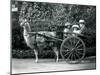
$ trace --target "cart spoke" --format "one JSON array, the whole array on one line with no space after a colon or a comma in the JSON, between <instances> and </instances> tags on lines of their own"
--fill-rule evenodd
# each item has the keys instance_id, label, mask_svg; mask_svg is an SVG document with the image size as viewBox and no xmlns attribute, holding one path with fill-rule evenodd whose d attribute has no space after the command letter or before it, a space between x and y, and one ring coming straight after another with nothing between
<instances>
[{"instance_id":1,"label":"cart spoke","mask_svg":"<svg viewBox=\"0 0 100 75\"><path fill-rule=\"evenodd\" d=\"M70 52L69 56L66 58L69 59L72 54L72 52Z\"/></svg>"},{"instance_id":2,"label":"cart spoke","mask_svg":"<svg viewBox=\"0 0 100 75\"><path fill-rule=\"evenodd\" d=\"M75 38L71 38L70 40L72 41L70 46L74 48L77 46L80 41L79 41ZM77 41L78 41L78 42L77 43Z\"/></svg>"},{"instance_id":3,"label":"cart spoke","mask_svg":"<svg viewBox=\"0 0 100 75\"><path fill-rule=\"evenodd\" d=\"M73 57L74 59L72 60L76 60L76 58L75 53L73 53Z\"/></svg>"},{"instance_id":4,"label":"cart spoke","mask_svg":"<svg viewBox=\"0 0 100 75\"><path fill-rule=\"evenodd\" d=\"M75 48L78 48L84 45L82 44L81 44Z\"/></svg>"},{"instance_id":5,"label":"cart spoke","mask_svg":"<svg viewBox=\"0 0 100 75\"><path fill-rule=\"evenodd\" d=\"M84 54L78 51L76 51L78 54L82 55Z\"/></svg>"},{"instance_id":6,"label":"cart spoke","mask_svg":"<svg viewBox=\"0 0 100 75\"><path fill-rule=\"evenodd\" d=\"M75 46L76 47L79 43L80 42L79 39Z\"/></svg>"},{"instance_id":7,"label":"cart spoke","mask_svg":"<svg viewBox=\"0 0 100 75\"><path fill-rule=\"evenodd\" d=\"M67 52L64 56L64 57L68 55L70 52Z\"/></svg>"},{"instance_id":8,"label":"cart spoke","mask_svg":"<svg viewBox=\"0 0 100 75\"><path fill-rule=\"evenodd\" d=\"M80 51L85 50L83 49L76 49Z\"/></svg>"},{"instance_id":9,"label":"cart spoke","mask_svg":"<svg viewBox=\"0 0 100 75\"><path fill-rule=\"evenodd\" d=\"M76 53L75 53L78 58L79 59L80 59L79 55Z\"/></svg>"},{"instance_id":10,"label":"cart spoke","mask_svg":"<svg viewBox=\"0 0 100 75\"><path fill-rule=\"evenodd\" d=\"M71 60L73 60L73 57L74 53L72 52L71 56Z\"/></svg>"}]
</instances>

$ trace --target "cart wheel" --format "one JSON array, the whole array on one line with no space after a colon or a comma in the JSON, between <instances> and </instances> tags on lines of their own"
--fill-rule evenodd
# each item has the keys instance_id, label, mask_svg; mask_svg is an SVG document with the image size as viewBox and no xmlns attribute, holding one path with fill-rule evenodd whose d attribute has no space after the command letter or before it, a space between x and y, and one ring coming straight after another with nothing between
<instances>
[{"instance_id":1,"label":"cart wheel","mask_svg":"<svg viewBox=\"0 0 100 75\"><path fill-rule=\"evenodd\" d=\"M61 55L64 60L65 60L69 63L78 63L84 58L86 50L85 48L85 44L79 37L71 36L73 37L69 37L65 39L61 45L60 50Z\"/></svg>"}]
</instances>

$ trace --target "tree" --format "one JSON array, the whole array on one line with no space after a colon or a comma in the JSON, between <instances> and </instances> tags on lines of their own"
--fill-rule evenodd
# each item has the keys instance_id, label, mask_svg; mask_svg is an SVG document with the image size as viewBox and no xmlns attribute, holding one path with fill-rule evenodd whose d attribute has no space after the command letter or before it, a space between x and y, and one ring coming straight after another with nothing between
<instances>
[{"instance_id":1,"label":"tree","mask_svg":"<svg viewBox=\"0 0 100 75\"><path fill-rule=\"evenodd\" d=\"M39 29L43 29L43 27L45 31L47 27L48 30L48 26L65 26L63 25L67 22L70 22L72 24L78 24L78 22L80 19L84 19L86 21L86 25L87 29L85 32L86 37L87 36L91 36L90 40L91 39L97 39L95 38L96 36L96 7L94 6L82 5L66 4L49 3L36 2L24 2L18 1L17 5L19 10L18 10L17 14L18 12L18 16L13 17L15 18L19 18L19 22L18 21L17 19L16 22L19 23L25 18L28 20L29 20L30 24L32 29L34 30L34 25L36 30L36 26L37 28L42 27ZM11 27L13 27L13 30L15 30L19 25L20 24L16 24L16 27L15 25ZM16 33L15 31L13 34L13 38L14 36L15 37ZM13 41L16 40L17 40L19 39L14 38ZM16 37L20 36L19 33ZM19 27L18 30L20 30ZM22 42L24 41L19 41Z\"/></svg>"}]
</instances>

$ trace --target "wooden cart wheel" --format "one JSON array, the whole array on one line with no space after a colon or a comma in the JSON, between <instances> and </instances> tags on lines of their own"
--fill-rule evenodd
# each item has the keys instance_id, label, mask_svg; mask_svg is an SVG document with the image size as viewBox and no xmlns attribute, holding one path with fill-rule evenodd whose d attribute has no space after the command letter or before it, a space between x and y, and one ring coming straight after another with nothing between
<instances>
[{"instance_id":1,"label":"wooden cart wheel","mask_svg":"<svg viewBox=\"0 0 100 75\"><path fill-rule=\"evenodd\" d=\"M60 50L61 55L63 59L67 61L69 63L78 63L84 58L86 50L85 45L85 44L79 37L71 36L73 37L69 37L65 39L64 40L61 45Z\"/></svg>"}]
</instances>

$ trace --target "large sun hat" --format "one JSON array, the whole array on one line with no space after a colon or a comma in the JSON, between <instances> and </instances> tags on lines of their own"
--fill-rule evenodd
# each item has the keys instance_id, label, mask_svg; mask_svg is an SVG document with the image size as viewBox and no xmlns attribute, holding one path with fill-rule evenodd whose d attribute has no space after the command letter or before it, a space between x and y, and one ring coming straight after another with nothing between
<instances>
[{"instance_id":1,"label":"large sun hat","mask_svg":"<svg viewBox=\"0 0 100 75\"><path fill-rule=\"evenodd\" d=\"M72 28L79 28L79 25L73 25Z\"/></svg>"}]
</instances>

